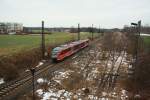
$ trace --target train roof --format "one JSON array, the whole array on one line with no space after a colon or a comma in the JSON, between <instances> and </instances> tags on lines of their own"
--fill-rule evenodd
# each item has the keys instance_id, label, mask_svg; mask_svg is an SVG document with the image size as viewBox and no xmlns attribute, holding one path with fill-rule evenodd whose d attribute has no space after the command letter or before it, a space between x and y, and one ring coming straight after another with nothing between
<instances>
[{"instance_id":1,"label":"train roof","mask_svg":"<svg viewBox=\"0 0 150 100\"><path fill-rule=\"evenodd\" d=\"M53 51L58 51L65 50L66 49L74 46L86 41L90 41L87 39L85 40L81 40L72 42L64 45L60 45L60 46L54 48Z\"/></svg>"}]
</instances>

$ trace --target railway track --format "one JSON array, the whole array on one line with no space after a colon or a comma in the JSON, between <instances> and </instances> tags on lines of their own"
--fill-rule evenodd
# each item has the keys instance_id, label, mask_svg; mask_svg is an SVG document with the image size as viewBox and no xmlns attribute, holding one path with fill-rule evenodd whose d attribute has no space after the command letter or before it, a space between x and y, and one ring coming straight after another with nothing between
<instances>
[{"instance_id":1,"label":"railway track","mask_svg":"<svg viewBox=\"0 0 150 100\"><path fill-rule=\"evenodd\" d=\"M24 79L25 78L30 76L31 74L29 70L28 72L24 72L20 77L14 80L7 83L1 85L0 87L0 91L5 88L9 86L18 82L19 81ZM35 69L36 71L36 72L40 70L44 67L49 65L50 63L51 62L46 62L45 64Z\"/></svg>"},{"instance_id":2,"label":"railway track","mask_svg":"<svg viewBox=\"0 0 150 100\"><path fill-rule=\"evenodd\" d=\"M8 95L10 99L11 97L10 96L12 95L10 95L15 89L16 91L18 87L19 88L25 85L29 82L31 86L32 78L31 74L27 74L27 75L17 80L5 85L0 88L0 100L3 100L9 98L7 97ZM45 74L45 72L49 70L49 73L54 71L58 69L63 65L65 61L62 61L62 62L55 64L51 64L47 66L46 67L47 64L41 68L37 70L36 69L35 78L36 79L43 74Z\"/></svg>"},{"instance_id":3,"label":"railway track","mask_svg":"<svg viewBox=\"0 0 150 100\"><path fill-rule=\"evenodd\" d=\"M6 85L0 89L0 100L2 100L6 98L7 100L7 98L11 98L11 95L10 94L15 90L18 88L24 86L22 85L27 85L25 84L29 82L29 83L33 82L30 80L32 80L32 76L30 75L28 75L22 79L19 80L12 83ZM57 65L57 67L56 66L55 64L50 65L39 70L35 73L35 78L36 78L41 75L47 70L50 69L48 70L53 70L57 68L58 68L58 66L62 64L63 63L61 63ZM7 97L8 96L10 97Z\"/></svg>"},{"instance_id":4,"label":"railway track","mask_svg":"<svg viewBox=\"0 0 150 100\"><path fill-rule=\"evenodd\" d=\"M110 50L108 53L108 57L106 58L108 58L105 64L105 67L102 73L99 77L99 80L96 92L96 94L101 94L100 92L104 91L109 93L109 91L113 91L115 86L116 80L117 82L117 78L119 75L119 71L122 64L122 62L124 58L126 51L125 53L126 44L125 46L124 44L123 49L119 54L117 53L112 54ZM111 66L108 67L108 63L110 63L111 61Z\"/></svg>"},{"instance_id":5,"label":"railway track","mask_svg":"<svg viewBox=\"0 0 150 100\"><path fill-rule=\"evenodd\" d=\"M106 75L106 77L102 85L103 86L106 87L106 91L108 91L108 90L113 88L112 85L112 84L116 84L114 83L115 81L113 80L116 80L118 75L119 75L118 72L119 74L119 69L122 62L123 56L124 58L124 53L121 54L121 55L117 57L117 59L115 63L112 67L108 73L110 74ZM107 86L105 86L105 85L106 85Z\"/></svg>"},{"instance_id":6,"label":"railway track","mask_svg":"<svg viewBox=\"0 0 150 100\"><path fill-rule=\"evenodd\" d=\"M93 67L89 65L92 63L93 60L95 59L96 56L96 53L95 53L96 50L93 50L93 49L96 49L96 47L95 46L91 46L89 49L93 51L93 54L90 53L90 52L87 52L86 53L84 51L82 52L84 54L84 56L83 55L81 59L78 59L78 62L82 61L81 62L85 62L83 68L81 69L81 73L87 72L86 73L84 77L85 77L85 80L88 77L88 74L91 70ZM100 42L100 40L96 41L94 43L99 43ZM86 61L83 61L83 59L86 59ZM94 55L93 55L94 54Z\"/></svg>"},{"instance_id":7,"label":"railway track","mask_svg":"<svg viewBox=\"0 0 150 100\"><path fill-rule=\"evenodd\" d=\"M16 80L3 85L0 87L0 100L9 100L17 96L19 94L15 93L15 92L24 87L28 85L30 85L31 87L32 79L31 73L27 73L22 77L21 77ZM43 73L44 75L46 71L49 71L49 73L54 71L60 68L61 68L62 65L64 65L64 63L70 61L68 60L73 60L71 59L65 59L65 60L59 63L53 64L55 63L48 62L41 67L37 68L35 74L35 79L36 79L43 75ZM88 46L90 47L88 47L84 49L88 50L92 47ZM84 53L83 51L85 50L81 50L80 52L79 50L80 54ZM75 53L74 55L76 55Z\"/></svg>"}]
</instances>

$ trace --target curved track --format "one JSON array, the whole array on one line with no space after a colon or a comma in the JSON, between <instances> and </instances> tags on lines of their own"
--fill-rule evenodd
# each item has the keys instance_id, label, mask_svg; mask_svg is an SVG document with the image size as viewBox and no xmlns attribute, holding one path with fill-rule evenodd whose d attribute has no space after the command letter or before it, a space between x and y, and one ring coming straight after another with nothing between
<instances>
[{"instance_id":1,"label":"curved track","mask_svg":"<svg viewBox=\"0 0 150 100\"><path fill-rule=\"evenodd\" d=\"M10 96L12 96L14 91L23 86L27 84L26 83L30 84L31 85L32 80L32 76L30 75L25 75L27 76L23 77L19 80L17 80L6 85L0 88L0 99L3 99L1 100L5 99L9 98L8 99L12 97ZM52 65L42 67L40 70L36 71L35 75L35 79L36 78L44 73L45 71L50 70L54 70L58 68L60 66L61 66L62 63L59 63L59 65L58 63L56 67L56 64L50 64Z\"/></svg>"},{"instance_id":2,"label":"curved track","mask_svg":"<svg viewBox=\"0 0 150 100\"><path fill-rule=\"evenodd\" d=\"M30 72L29 72L27 73L22 77L18 78L18 79L3 85L0 88L0 100L10 100L15 99L18 95L19 97L19 91L20 91L25 88L30 85L30 89L32 85L31 86L32 82L32 77ZM54 63L48 62L46 63L42 66L36 69L35 75L35 79L36 79L44 74L46 73L44 72L48 71L48 73L50 73L61 68L62 65L64 65L64 63L70 61L68 60L73 60L73 58L71 59L65 59L65 60L58 63ZM79 54L80 52L81 54L85 52L82 52L86 50L81 50L81 53L79 50ZM91 45L88 47L84 49L89 50ZM74 55L76 55L75 53ZM71 58L70 56L69 58ZM34 84L36 84L35 82Z\"/></svg>"}]
</instances>

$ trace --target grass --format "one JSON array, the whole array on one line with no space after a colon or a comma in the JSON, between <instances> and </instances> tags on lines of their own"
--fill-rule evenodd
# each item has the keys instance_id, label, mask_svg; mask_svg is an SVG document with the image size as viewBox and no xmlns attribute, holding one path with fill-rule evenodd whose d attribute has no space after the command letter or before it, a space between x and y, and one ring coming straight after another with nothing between
<instances>
[{"instance_id":1,"label":"grass","mask_svg":"<svg viewBox=\"0 0 150 100\"><path fill-rule=\"evenodd\" d=\"M0 77L3 77L5 81L9 81L15 79L20 76L22 72L30 67L35 67L41 59L41 50L39 49L41 42L41 35L0 35ZM52 48L58 44L62 44L71 40L77 40L77 34L75 33L53 33L51 34L46 34L45 37L46 46L51 50L51 48ZM88 33L81 33L81 39L87 38L92 35ZM96 34L95 36L97 36ZM50 54L49 55L50 57Z\"/></svg>"},{"instance_id":2,"label":"grass","mask_svg":"<svg viewBox=\"0 0 150 100\"><path fill-rule=\"evenodd\" d=\"M144 36L143 39L144 39L144 43L147 45L150 45L150 37L148 36Z\"/></svg>"},{"instance_id":3,"label":"grass","mask_svg":"<svg viewBox=\"0 0 150 100\"><path fill-rule=\"evenodd\" d=\"M14 53L21 52L33 49L34 48L39 47L41 43L41 36L39 35L0 35L0 56L2 55L6 55L10 54L9 55ZM45 35L45 39L46 45L57 44L61 44L74 39L77 39L77 34L73 33L64 33L60 32L62 33L57 33L47 34ZM92 35L88 33L81 33L81 39L83 39L87 38Z\"/></svg>"},{"instance_id":4,"label":"grass","mask_svg":"<svg viewBox=\"0 0 150 100\"><path fill-rule=\"evenodd\" d=\"M144 36L142 37L144 41L145 49L147 52L150 52L150 36Z\"/></svg>"}]
</instances>

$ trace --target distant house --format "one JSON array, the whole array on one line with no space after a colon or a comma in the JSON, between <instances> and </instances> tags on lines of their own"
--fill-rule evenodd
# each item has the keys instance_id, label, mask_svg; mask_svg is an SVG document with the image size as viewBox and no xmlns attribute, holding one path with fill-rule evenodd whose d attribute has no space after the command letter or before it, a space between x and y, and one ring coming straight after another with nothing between
<instances>
[{"instance_id":1,"label":"distant house","mask_svg":"<svg viewBox=\"0 0 150 100\"><path fill-rule=\"evenodd\" d=\"M11 33L15 34L13 33L19 33L23 31L23 24L19 23L8 23L0 22L0 34L13 34Z\"/></svg>"}]
</instances>

